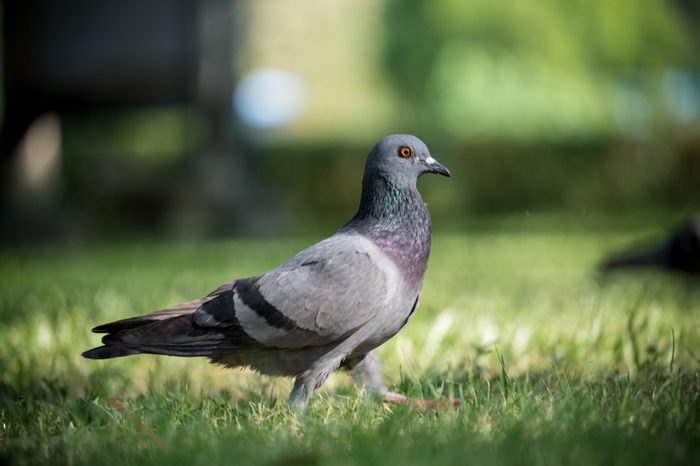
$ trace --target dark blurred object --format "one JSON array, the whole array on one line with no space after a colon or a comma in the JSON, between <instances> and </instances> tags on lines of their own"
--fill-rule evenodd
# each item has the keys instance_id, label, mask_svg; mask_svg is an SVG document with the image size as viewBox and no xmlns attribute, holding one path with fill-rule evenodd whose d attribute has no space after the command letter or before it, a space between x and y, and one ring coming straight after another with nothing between
<instances>
[{"instance_id":1,"label":"dark blurred object","mask_svg":"<svg viewBox=\"0 0 700 466\"><path fill-rule=\"evenodd\" d=\"M602 271L607 272L620 269L648 267L680 272L690 275L700 275L700 213L679 226L662 244L652 247L635 249L615 255L606 261L601 267Z\"/></svg>"},{"instance_id":2,"label":"dark blurred object","mask_svg":"<svg viewBox=\"0 0 700 466\"><path fill-rule=\"evenodd\" d=\"M245 201L245 179L230 100L234 83L233 70L234 45L238 28L234 26L234 12L239 15L238 3L227 0L127 0L116 2L30 0L3 2L2 46L3 50L3 116L0 137L0 222L3 237L53 236L53 231L75 230L82 221L86 227L124 225L148 228L199 225L206 230L223 218L244 218L230 214ZM145 138L138 128L147 128L178 155L165 157L156 146L148 164L132 147L143 147ZM80 156L75 154L76 139L85 141ZM163 122L176 122L159 133Z\"/></svg>"},{"instance_id":3,"label":"dark blurred object","mask_svg":"<svg viewBox=\"0 0 700 466\"><path fill-rule=\"evenodd\" d=\"M0 141L0 157L9 157L32 122L46 112L93 110L97 108L108 108L183 102L194 100L195 43L196 19L193 2L185 0L152 0L145 2L130 0L103 3L86 0L69 0L58 2L47 0L29 0L20 2L3 2L4 116Z\"/></svg>"}]
</instances>

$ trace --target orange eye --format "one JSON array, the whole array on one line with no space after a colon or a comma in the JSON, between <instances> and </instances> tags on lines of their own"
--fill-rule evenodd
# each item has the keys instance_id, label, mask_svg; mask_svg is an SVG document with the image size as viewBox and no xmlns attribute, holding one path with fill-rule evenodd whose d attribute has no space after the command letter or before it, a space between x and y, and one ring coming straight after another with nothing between
<instances>
[{"instance_id":1,"label":"orange eye","mask_svg":"<svg viewBox=\"0 0 700 466\"><path fill-rule=\"evenodd\" d=\"M406 158L410 157L412 153L411 149L407 146L401 146L399 149L398 153L401 157Z\"/></svg>"}]
</instances>

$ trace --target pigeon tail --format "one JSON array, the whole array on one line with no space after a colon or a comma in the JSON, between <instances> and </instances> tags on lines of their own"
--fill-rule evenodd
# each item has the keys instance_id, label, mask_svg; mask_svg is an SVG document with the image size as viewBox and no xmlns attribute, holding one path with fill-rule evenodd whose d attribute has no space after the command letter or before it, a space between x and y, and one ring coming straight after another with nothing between
<instances>
[{"instance_id":1,"label":"pigeon tail","mask_svg":"<svg viewBox=\"0 0 700 466\"><path fill-rule=\"evenodd\" d=\"M240 326L232 325L225 328L207 328L196 325L193 320L192 313L188 313L165 319L154 320L146 316L141 320L141 325L137 325L137 319L131 320L128 326L116 325L115 330L105 335L102 339L103 347L96 348L83 354L87 358L100 359L144 353L187 357L202 356L212 356L224 354L230 354L244 348L259 347L258 343L246 336Z\"/></svg>"}]
</instances>

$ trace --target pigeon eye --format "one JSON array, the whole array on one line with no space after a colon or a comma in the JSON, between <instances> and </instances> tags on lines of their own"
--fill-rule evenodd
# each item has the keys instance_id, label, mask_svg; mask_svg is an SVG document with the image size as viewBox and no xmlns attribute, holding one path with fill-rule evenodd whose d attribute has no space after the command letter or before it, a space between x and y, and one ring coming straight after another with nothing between
<instances>
[{"instance_id":1,"label":"pigeon eye","mask_svg":"<svg viewBox=\"0 0 700 466\"><path fill-rule=\"evenodd\" d=\"M412 154L412 153L411 149L407 146L401 146L398 151L399 156L406 158L410 157Z\"/></svg>"}]
</instances>

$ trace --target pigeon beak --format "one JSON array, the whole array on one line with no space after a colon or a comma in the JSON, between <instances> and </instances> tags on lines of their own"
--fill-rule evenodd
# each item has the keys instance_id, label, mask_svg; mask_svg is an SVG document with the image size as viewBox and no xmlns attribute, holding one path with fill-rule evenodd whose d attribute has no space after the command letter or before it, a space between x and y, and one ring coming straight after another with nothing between
<instances>
[{"instance_id":1,"label":"pigeon beak","mask_svg":"<svg viewBox=\"0 0 700 466\"><path fill-rule=\"evenodd\" d=\"M426 169L425 171L427 172L439 174L448 177L452 176L451 175L448 169L431 156L428 156L424 161Z\"/></svg>"}]
</instances>

